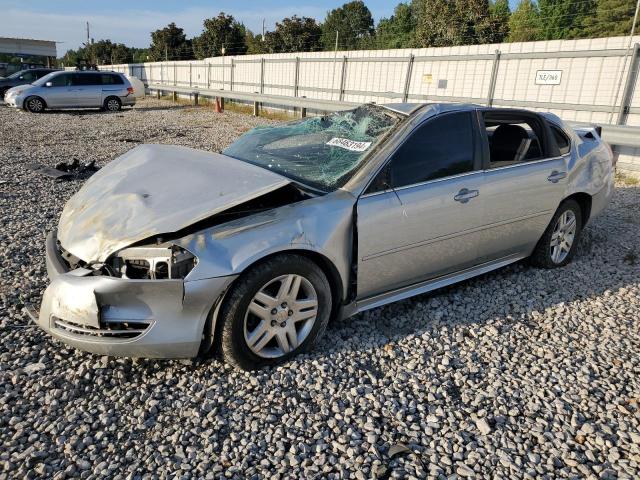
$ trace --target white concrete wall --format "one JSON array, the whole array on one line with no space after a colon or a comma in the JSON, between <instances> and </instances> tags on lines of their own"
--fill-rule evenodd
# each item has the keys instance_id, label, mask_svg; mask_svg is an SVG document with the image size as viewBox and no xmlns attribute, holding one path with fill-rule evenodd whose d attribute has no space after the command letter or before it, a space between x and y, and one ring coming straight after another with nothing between
<instances>
[{"instance_id":1,"label":"white concrete wall","mask_svg":"<svg viewBox=\"0 0 640 480\"><path fill-rule=\"evenodd\" d=\"M610 115L621 77L622 87L615 103L619 106L631 61L630 55L625 63L628 36L596 39L566 40L462 46L438 48L298 53L218 57L197 61L162 62L100 67L133 74L146 82L230 90L233 61L233 91L260 92L261 62L264 58L264 94L294 96L296 60L299 56L298 95L312 98L338 100L344 57L348 58L345 69L343 101L385 103L402 101L410 55L415 56L408 89L409 101L461 101L485 103L488 95L495 51L501 51L493 98L495 106L522 106L534 110L554 112L566 120L600 123L615 123L618 114ZM619 165L626 169L640 171L640 151L631 149L619 149ZM560 85L535 85L536 70L563 70ZM632 113L628 115L626 124L640 126L640 74L632 103ZM559 58L554 52L594 52L593 56ZM534 54L545 53L548 58L509 58L509 54ZM599 52L613 50L614 56L598 56ZM640 43L640 36L635 36L632 43ZM463 60L443 57L466 56ZM365 57L372 60L356 61Z\"/></svg>"}]
</instances>

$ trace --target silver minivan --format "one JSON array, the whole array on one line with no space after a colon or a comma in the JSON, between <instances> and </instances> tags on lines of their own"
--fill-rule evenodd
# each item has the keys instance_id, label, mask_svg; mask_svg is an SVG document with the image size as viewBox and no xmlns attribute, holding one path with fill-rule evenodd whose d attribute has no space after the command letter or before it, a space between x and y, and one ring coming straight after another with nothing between
<instances>
[{"instance_id":1,"label":"silver minivan","mask_svg":"<svg viewBox=\"0 0 640 480\"><path fill-rule=\"evenodd\" d=\"M123 74L115 72L91 71L62 71L49 74L29 85L18 86L8 90L5 95L5 102L10 106L36 113L42 112L46 109L73 108L101 108L107 111L118 111L124 105L134 106L135 102L134 90L131 84Z\"/></svg>"}]
</instances>

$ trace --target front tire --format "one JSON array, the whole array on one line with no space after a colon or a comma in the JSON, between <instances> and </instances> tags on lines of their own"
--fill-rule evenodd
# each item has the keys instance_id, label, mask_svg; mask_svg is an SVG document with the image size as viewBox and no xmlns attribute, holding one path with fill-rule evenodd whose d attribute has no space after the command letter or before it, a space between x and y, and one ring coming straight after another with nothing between
<instances>
[{"instance_id":1,"label":"front tire","mask_svg":"<svg viewBox=\"0 0 640 480\"><path fill-rule=\"evenodd\" d=\"M45 110L46 106L44 100L36 96L26 98L24 104L26 110L32 113L41 113Z\"/></svg>"},{"instance_id":2,"label":"front tire","mask_svg":"<svg viewBox=\"0 0 640 480\"><path fill-rule=\"evenodd\" d=\"M271 258L245 272L231 289L220 312L216 340L223 360L242 370L252 370L280 363L308 349L317 342L326 329L332 309L331 287L324 273L312 260L299 255L283 254Z\"/></svg>"},{"instance_id":3,"label":"front tire","mask_svg":"<svg viewBox=\"0 0 640 480\"><path fill-rule=\"evenodd\" d=\"M104 102L103 106L103 110L109 112L116 112L120 110L122 105L122 104L119 98L115 97L108 97Z\"/></svg>"},{"instance_id":4,"label":"front tire","mask_svg":"<svg viewBox=\"0 0 640 480\"><path fill-rule=\"evenodd\" d=\"M582 212L580 206L575 200L570 199L562 202L537 245L531 258L532 262L537 266L544 268L554 268L561 267L569 263L575 254L579 238L582 228Z\"/></svg>"}]
</instances>

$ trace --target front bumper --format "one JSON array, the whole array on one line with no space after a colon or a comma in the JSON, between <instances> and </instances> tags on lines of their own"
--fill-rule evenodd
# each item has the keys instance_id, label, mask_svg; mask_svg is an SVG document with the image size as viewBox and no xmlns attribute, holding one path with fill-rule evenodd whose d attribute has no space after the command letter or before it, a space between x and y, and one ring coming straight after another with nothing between
<instances>
[{"instance_id":1,"label":"front bumper","mask_svg":"<svg viewBox=\"0 0 640 480\"><path fill-rule=\"evenodd\" d=\"M48 333L67 344L86 351L103 355L158 358L190 358L198 354L207 317L236 276L222 277L194 281L172 280L133 280L104 276L93 276L91 270L83 269L69 270L58 250L55 233L51 231L46 240L46 255L47 269L51 282L44 293L37 324Z\"/></svg>"},{"instance_id":2,"label":"front bumper","mask_svg":"<svg viewBox=\"0 0 640 480\"><path fill-rule=\"evenodd\" d=\"M22 96L18 95L7 95L9 94L5 95L4 101L6 105L15 108L22 109L23 107L24 98Z\"/></svg>"}]
</instances>

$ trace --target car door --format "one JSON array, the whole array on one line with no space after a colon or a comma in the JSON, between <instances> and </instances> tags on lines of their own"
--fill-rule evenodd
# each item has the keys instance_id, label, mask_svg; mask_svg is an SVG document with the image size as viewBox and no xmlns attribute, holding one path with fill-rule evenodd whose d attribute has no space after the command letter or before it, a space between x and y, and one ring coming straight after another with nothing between
<instances>
[{"instance_id":1,"label":"car door","mask_svg":"<svg viewBox=\"0 0 640 480\"><path fill-rule=\"evenodd\" d=\"M74 94L74 87L72 84L72 73L62 73L53 77L46 85L42 92L48 107L53 108L58 108L66 106L70 101Z\"/></svg>"},{"instance_id":2,"label":"car door","mask_svg":"<svg viewBox=\"0 0 640 480\"><path fill-rule=\"evenodd\" d=\"M73 78L72 82L74 87L74 96L71 103L67 106L72 107L95 107L100 106L100 100L102 91L102 87L100 74L96 73L87 73L83 72L73 74Z\"/></svg>"},{"instance_id":3,"label":"car door","mask_svg":"<svg viewBox=\"0 0 640 480\"><path fill-rule=\"evenodd\" d=\"M394 153L387 164L359 200L357 206L357 245L358 267L357 273L358 295L360 299L474 266L477 257L476 244L482 219L482 210L480 206L482 175L478 161L479 151L474 112L465 111L441 114L419 125Z\"/></svg>"},{"instance_id":4,"label":"car door","mask_svg":"<svg viewBox=\"0 0 640 480\"><path fill-rule=\"evenodd\" d=\"M529 112L515 113L509 121L513 125L524 125L529 133L529 140L533 140L531 155L524 154L524 159L511 162L491 162L491 148L484 148L489 154L484 166L484 181L482 198L484 222L486 226L483 236L478 245L478 253L481 261L491 261L512 256L528 256L539 240L563 198L566 186L569 154L561 155L551 135L548 125L543 119ZM488 146L489 142L486 128L482 128L482 139ZM485 116L495 114L485 112Z\"/></svg>"}]
</instances>

